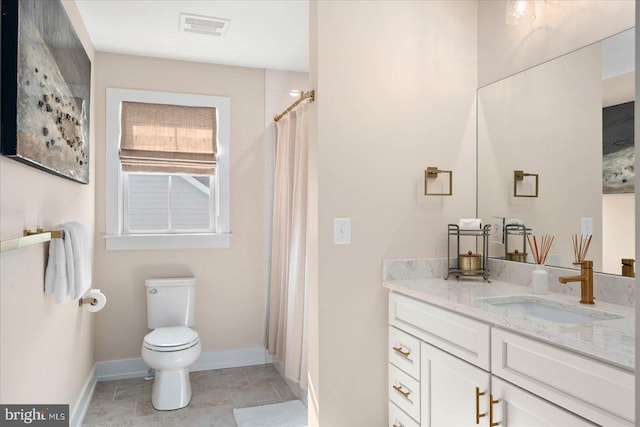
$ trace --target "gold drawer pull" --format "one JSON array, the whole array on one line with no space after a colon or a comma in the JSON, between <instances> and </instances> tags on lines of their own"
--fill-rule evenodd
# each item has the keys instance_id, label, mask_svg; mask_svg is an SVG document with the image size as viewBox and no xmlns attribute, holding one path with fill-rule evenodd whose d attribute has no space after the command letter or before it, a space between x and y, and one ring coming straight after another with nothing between
<instances>
[{"instance_id":1,"label":"gold drawer pull","mask_svg":"<svg viewBox=\"0 0 640 427\"><path fill-rule=\"evenodd\" d=\"M498 426L501 423L497 422L493 423L493 405L500 402L499 399L493 399L493 395L491 393L490 395L490 399L489 418L489 426L492 427Z\"/></svg>"},{"instance_id":2,"label":"gold drawer pull","mask_svg":"<svg viewBox=\"0 0 640 427\"><path fill-rule=\"evenodd\" d=\"M410 351L406 351L406 352L402 350L402 346L398 347L392 347L396 352L401 354L403 357L408 358L410 354Z\"/></svg>"},{"instance_id":3,"label":"gold drawer pull","mask_svg":"<svg viewBox=\"0 0 640 427\"><path fill-rule=\"evenodd\" d=\"M393 388L394 389L400 393L406 398L408 399L408 398L411 393L411 391L404 391L402 388L402 386L398 386L394 385Z\"/></svg>"},{"instance_id":4,"label":"gold drawer pull","mask_svg":"<svg viewBox=\"0 0 640 427\"><path fill-rule=\"evenodd\" d=\"M486 394L486 392L480 392L480 391L479 387L476 387L476 424L480 424L480 418L486 416L486 413L480 414L480 396L482 396Z\"/></svg>"},{"instance_id":5,"label":"gold drawer pull","mask_svg":"<svg viewBox=\"0 0 640 427\"><path fill-rule=\"evenodd\" d=\"M395 423L391 426L394 427L404 427L404 425L400 423L397 425Z\"/></svg>"}]
</instances>

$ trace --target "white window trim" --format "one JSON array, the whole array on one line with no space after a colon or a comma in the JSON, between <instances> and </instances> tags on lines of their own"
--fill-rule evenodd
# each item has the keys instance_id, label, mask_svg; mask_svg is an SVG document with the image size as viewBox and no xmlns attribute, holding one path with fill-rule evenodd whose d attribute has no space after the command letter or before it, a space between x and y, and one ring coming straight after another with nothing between
<instances>
[{"instance_id":1,"label":"white window trim","mask_svg":"<svg viewBox=\"0 0 640 427\"><path fill-rule=\"evenodd\" d=\"M230 99L226 97L113 88L106 88L106 250L149 249L216 248L230 248L230 149ZM192 106L215 107L218 113L218 162L216 170L216 195L215 206L217 218L215 233L205 233L157 234L153 235L141 234L123 234L123 213L122 176L119 158L119 147L121 120L121 105L123 101Z\"/></svg>"}]
</instances>

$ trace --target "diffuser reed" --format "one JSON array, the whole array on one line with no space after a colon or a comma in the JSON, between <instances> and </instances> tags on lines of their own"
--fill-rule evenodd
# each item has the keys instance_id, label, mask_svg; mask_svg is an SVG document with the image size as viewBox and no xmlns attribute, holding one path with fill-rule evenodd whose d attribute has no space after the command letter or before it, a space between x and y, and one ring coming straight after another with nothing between
<instances>
[{"instance_id":1,"label":"diffuser reed","mask_svg":"<svg viewBox=\"0 0 640 427\"><path fill-rule=\"evenodd\" d=\"M574 255L575 263L579 263L585 260L589 247L592 235L580 235L580 240L578 240L578 235L574 234L572 236L574 251Z\"/></svg>"},{"instance_id":2,"label":"diffuser reed","mask_svg":"<svg viewBox=\"0 0 640 427\"><path fill-rule=\"evenodd\" d=\"M538 246L538 242L536 237L534 234L533 236L527 235L527 239L533 256L536 264L540 264L541 265L545 263L547 256L549 252L554 239L554 235L541 235L540 246Z\"/></svg>"}]
</instances>

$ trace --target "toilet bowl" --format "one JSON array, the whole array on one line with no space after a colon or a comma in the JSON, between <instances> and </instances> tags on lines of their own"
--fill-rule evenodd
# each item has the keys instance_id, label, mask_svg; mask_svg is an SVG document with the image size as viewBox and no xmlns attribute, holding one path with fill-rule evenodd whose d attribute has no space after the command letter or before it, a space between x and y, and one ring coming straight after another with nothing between
<instances>
[{"instance_id":1,"label":"toilet bowl","mask_svg":"<svg viewBox=\"0 0 640 427\"><path fill-rule=\"evenodd\" d=\"M141 352L142 358L149 367L155 369L155 375L151 399L155 410L172 410L182 408L189 404L192 394L189 376L189 367L197 360L201 353L201 343L197 332L189 327L193 325L195 302L195 278L171 278L167 279L148 279L145 283L147 290L147 307L148 327L153 330L144 337Z\"/></svg>"},{"instance_id":2,"label":"toilet bowl","mask_svg":"<svg viewBox=\"0 0 640 427\"><path fill-rule=\"evenodd\" d=\"M177 409L187 406L191 399L192 392L190 384L188 367L197 360L201 352L201 345L197 332L187 327L165 327L156 329L145 336L142 348L142 357L149 367L155 369L155 378L152 390L152 405L159 410L170 410Z\"/></svg>"}]
</instances>

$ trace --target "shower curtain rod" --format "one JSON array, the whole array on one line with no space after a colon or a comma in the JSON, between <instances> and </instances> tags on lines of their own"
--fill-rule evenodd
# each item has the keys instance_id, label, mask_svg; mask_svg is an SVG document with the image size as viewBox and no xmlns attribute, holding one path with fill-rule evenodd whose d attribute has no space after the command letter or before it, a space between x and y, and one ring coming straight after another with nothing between
<instances>
[{"instance_id":1,"label":"shower curtain rod","mask_svg":"<svg viewBox=\"0 0 640 427\"><path fill-rule=\"evenodd\" d=\"M303 102L308 99L312 102L315 100L315 92L316 91L312 90L308 92L302 91L298 100L297 100L280 114L274 117L274 121L277 122L281 120L287 114Z\"/></svg>"}]
</instances>

